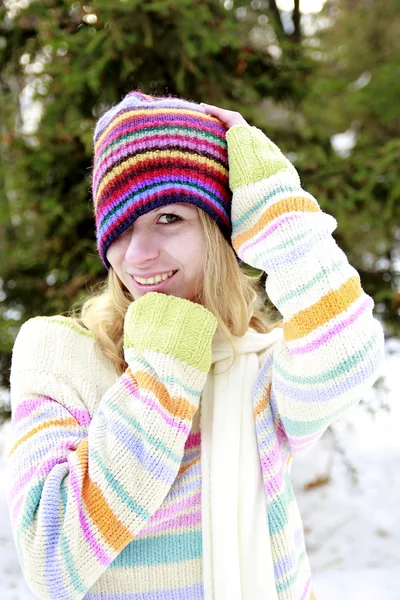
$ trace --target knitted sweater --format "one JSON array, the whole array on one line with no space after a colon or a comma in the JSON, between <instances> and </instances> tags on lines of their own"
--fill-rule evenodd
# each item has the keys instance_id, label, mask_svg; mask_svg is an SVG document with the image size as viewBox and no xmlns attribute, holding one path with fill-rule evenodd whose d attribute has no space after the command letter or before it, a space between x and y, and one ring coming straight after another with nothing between
<instances>
[{"instance_id":1,"label":"knitted sweater","mask_svg":"<svg viewBox=\"0 0 400 600\"><path fill-rule=\"evenodd\" d=\"M16 544L25 577L34 593L43 600L202 600L204 596L202 569L200 399L210 366L212 337L216 329L216 318L202 306L171 296L151 292L131 304L126 316L124 346L128 369L119 377L92 334L67 317L39 317L26 322L16 339L12 368L12 440L9 463L11 472L10 509ZM333 421L359 401L376 380L383 355L382 326L372 316L373 301L361 290L359 277L331 236L337 221L321 211L315 199L302 189L295 169L259 129L248 126L234 126L227 134L232 201L233 245L240 259L267 272L266 291L283 316L283 335L264 356L253 395L255 424L265 495L276 588L279 600L310 600L313 596L301 520L290 480L290 457L310 447Z\"/></svg>"}]
</instances>

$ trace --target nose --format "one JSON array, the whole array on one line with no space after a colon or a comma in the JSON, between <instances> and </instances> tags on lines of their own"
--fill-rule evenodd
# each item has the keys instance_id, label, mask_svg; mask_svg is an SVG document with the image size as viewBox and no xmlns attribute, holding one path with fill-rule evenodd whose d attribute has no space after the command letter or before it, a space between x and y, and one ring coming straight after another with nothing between
<instances>
[{"instance_id":1,"label":"nose","mask_svg":"<svg viewBox=\"0 0 400 600\"><path fill-rule=\"evenodd\" d=\"M157 242L157 236L151 234L147 228L136 227L134 226L131 233L128 246L127 246L125 254L125 260L129 263L138 266L153 260L159 256L160 252L160 248Z\"/></svg>"}]
</instances>

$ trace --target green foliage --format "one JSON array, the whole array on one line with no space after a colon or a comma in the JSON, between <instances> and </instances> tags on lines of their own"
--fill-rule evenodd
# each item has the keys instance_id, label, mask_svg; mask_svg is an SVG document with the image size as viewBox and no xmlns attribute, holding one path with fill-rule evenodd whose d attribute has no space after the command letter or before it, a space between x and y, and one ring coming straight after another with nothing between
<instances>
[{"instance_id":1,"label":"green foliage","mask_svg":"<svg viewBox=\"0 0 400 600\"><path fill-rule=\"evenodd\" d=\"M317 197L323 208L335 216L339 223L337 241L360 273L364 288L375 300L377 310L385 324L387 335L400 335L400 184L398 175L400 151L400 120L399 87L400 49L398 42L400 30L400 17L397 0L363 2L358 0L327 1L324 14L331 19L331 26L318 36L318 47L321 57L302 107L304 122L298 133L298 166L302 172L306 188ZM330 136L347 131L355 136L356 143L348 157L337 156L330 145L324 143Z\"/></svg>"},{"instance_id":2,"label":"green foliage","mask_svg":"<svg viewBox=\"0 0 400 600\"><path fill-rule=\"evenodd\" d=\"M237 2L232 10L226 10L219 0L99 0L86 4L70 0L32 1L27 8L11 10L12 2L1 8L0 33L0 103L2 107L0 181L3 189L0 225L2 233L1 277L3 282L2 322L0 326L0 346L5 358L0 370L6 379L8 359L15 334L21 322L34 315L64 312L105 274L95 248L90 186L92 151L92 134L97 118L128 91L138 88L147 93L180 95L198 101L205 101L239 109L251 119L254 105L264 96L271 95L278 100L303 97L306 90L305 82L313 63L300 51L293 53L290 43L286 44L278 61L270 51L271 45L277 43L273 28L267 23L258 30L257 42L251 39L259 15L266 9L247 10L245 18L236 16L243 3ZM25 130L20 108L21 94L28 92L42 106L42 116L36 131Z\"/></svg>"},{"instance_id":3,"label":"green foliage","mask_svg":"<svg viewBox=\"0 0 400 600\"><path fill-rule=\"evenodd\" d=\"M314 19L315 32L301 38L299 28L287 33L274 0L224 2L215 0L96 0L87 4L74 0L35 0L22 10L9 0L0 7L0 283L0 375L6 383L11 347L20 323L34 315L64 312L87 293L87 289L103 278L105 272L96 253L90 189L93 128L98 117L133 88L149 93L177 95L241 111L249 121L264 128L285 151L293 153L304 185L339 222L337 240L361 275L365 290L373 296L390 332L399 333L398 265L400 186L398 182L399 130L399 46L400 19L395 0L362 2L355 0L328 0L323 17L329 19L329 28L319 28L320 16ZM358 143L347 158L339 157L331 147L331 135L353 129ZM30 93L30 102L39 102L43 113L35 131L28 130L20 102Z\"/></svg>"}]
</instances>

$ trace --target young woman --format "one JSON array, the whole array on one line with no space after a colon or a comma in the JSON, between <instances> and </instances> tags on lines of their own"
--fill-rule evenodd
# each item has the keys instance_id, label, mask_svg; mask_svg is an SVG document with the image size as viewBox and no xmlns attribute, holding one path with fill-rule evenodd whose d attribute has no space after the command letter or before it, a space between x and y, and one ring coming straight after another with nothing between
<instances>
[{"instance_id":1,"label":"young woman","mask_svg":"<svg viewBox=\"0 0 400 600\"><path fill-rule=\"evenodd\" d=\"M361 289L359 277L331 236L336 224L301 187L297 172L273 143L237 113L173 98L154 98L133 91L100 118L94 136L93 191L99 253L109 273L105 291L87 301L78 317L39 317L26 322L16 339L12 369L13 440L10 452L10 512L22 569L32 590L41 600L310 600L314 598L301 521L290 481L290 459L316 442L331 423L360 400L376 379L383 355L383 329L372 315L373 302ZM274 328L256 306L255 282L240 267L240 260L267 272L266 292L283 316L283 326Z\"/></svg>"}]
</instances>

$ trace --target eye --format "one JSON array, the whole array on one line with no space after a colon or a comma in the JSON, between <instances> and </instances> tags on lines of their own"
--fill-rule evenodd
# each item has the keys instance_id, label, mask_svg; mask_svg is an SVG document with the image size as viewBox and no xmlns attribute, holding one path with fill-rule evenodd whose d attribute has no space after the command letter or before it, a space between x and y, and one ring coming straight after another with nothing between
<instances>
[{"instance_id":1,"label":"eye","mask_svg":"<svg viewBox=\"0 0 400 600\"><path fill-rule=\"evenodd\" d=\"M158 222L162 224L172 224L178 222L182 220L179 216L173 213L167 213L160 215L159 220Z\"/></svg>"}]
</instances>

